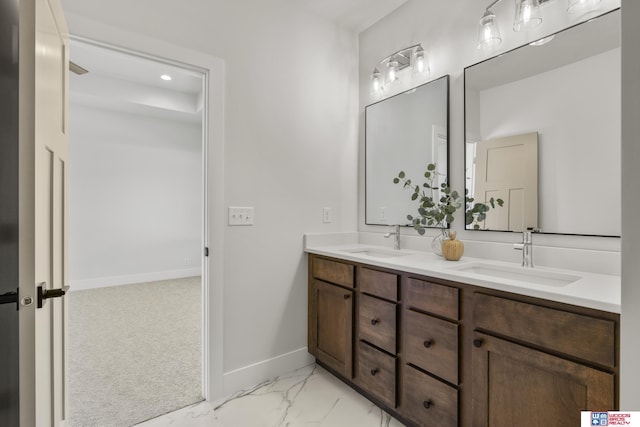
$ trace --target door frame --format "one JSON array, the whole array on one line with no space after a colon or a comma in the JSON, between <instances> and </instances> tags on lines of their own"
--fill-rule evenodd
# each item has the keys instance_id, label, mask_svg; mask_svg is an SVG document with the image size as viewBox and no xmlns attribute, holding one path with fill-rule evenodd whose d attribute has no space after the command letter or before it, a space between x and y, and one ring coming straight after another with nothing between
<instances>
[{"instance_id":1,"label":"door frame","mask_svg":"<svg viewBox=\"0 0 640 427\"><path fill-rule=\"evenodd\" d=\"M70 14L67 18L71 32L71 39L141 57L168 63L182 68L195 70L202 73L204 78L203 129L203 246L208 248L209 257L203 257L202 270L203 323L202 334L202 395L208 402L223 397L223 266L225 221L224 204L224 61L217 57L95 22Z\"/></svg>"}]
</instances>

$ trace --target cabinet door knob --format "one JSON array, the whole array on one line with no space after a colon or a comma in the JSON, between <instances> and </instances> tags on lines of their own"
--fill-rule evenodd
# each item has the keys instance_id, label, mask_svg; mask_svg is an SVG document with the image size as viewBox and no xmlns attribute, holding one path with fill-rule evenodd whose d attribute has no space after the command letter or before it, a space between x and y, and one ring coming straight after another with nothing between
<instances>
[{"instance_id":1,"label":"cabinet door knob","mask_svg":"<svg viewBox=\"0 0 640 427\"><path fill-rule=\"evenodd\" d=\"M427 401L423 401L423 406L425 409L429 409L433 406L433 402L430 400L425 400Z\"/></svg>"},{"instance_id":2,"label":"cabinet door knob","mask_svg":"<svg viewBox=\"0 0 640 427\"><path fill-rule=\"evenodd\" d=\"M372 325L375 325L380 322L379 321L378 319L372 319L371 322Z\"/></svg>"},{"instance_id":3,"label":"cabinet door knob","mask_svg":"<svg viewBox=\"0 0 640 427\"><path fill-rule=\"evenodd\" d=\"M350 294L346 294L342 297L346 300L350 298Z\"/></svg>"},{"instance_id":4,"label":"cabinet door knob","mask_svg":"<svg viewBox=\"0 0 640 427\"><path fill-rule=\"evenodd\" d=\"M425 340L423 344L425 348L430 348L433 343L432 344L432 340Z\"/></svg>"},{"instance_id":5,"label":"cabinet door knob","mask_svg":"<svg viewBox=\"0 0 640 427\"><path fill-rule=\"evenodd\" d=\"M473 341L473 345L478 348L480 348L483 344L483 340L481 339L476 339Z\"/></svg>"},{"instance_id":6,"label":"cabinet door knob","mask_svg":"<svg viewBox=\"0 0 640 427\"><path fill-rule=\"evenodd\" d=\"M370 372L372 376L374 376L380 371L376 368L373 369L372 368Z\"/></svg>"}]
</instances>

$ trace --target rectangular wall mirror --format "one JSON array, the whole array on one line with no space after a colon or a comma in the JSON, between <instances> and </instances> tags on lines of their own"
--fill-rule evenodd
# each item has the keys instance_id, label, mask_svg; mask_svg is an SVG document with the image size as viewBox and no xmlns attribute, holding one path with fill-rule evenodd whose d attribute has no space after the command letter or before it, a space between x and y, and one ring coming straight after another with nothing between
<instances>
[{"instance_id":1,"label":"rectangular wall mirror","mask_svg":"<svg viewBox=\"0 0 640 427\"><path fill-rule=\"evenodd\" d=\"M393 180L401 170L417 181L422 179L429 163L436 163L441 180L448 179L448 103L449 77L448 75L366 107L365 114L365 188L365 223L371 225L410 225L406 214L416 215L417 203L410 200L411 193L400 185L393 184Z\"/></svg>"},{"instance_id":2,"label":"rectangular wall mirror","mask_svg":"<svg viewBox=\"0 0 640 427\"><path fill-rule=\"evenodd\" d=\"M545 233L608 236L619 236L621 232L621 79L620 14L619 9L555 34L538 42L526 45L469 67L465 68L465 181L468 192L479 202L493 198L503 198L505 204L490 211L481 228L485 230L518 232L529 227L541 229Z\"/></svg>"}]
</instances>

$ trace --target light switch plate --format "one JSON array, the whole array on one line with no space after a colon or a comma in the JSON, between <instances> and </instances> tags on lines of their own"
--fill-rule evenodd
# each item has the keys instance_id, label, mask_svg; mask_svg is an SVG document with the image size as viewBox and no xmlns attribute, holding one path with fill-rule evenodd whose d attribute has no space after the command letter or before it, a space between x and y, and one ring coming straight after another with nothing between
<instances>
[{"instance_id":1,"label":"light switch plate","mask_svg":"<svg viewBox=\"0 0 640 427\"><path fill-rule=\"evenodd\" d=\"M327 207L323 208L323 222L326 223L331 223L332 221L332 210L330 207Z\"/></svg>"},{"instance_id":2,"label":"light switch plate","mask_svg":"<svg viewBox=\"0 0 640 427\"><path fill-rule=\"evenodd\" d=\"M228 224L231 226L250 226L254 224L254 207L228 207Z\"/></svg>"}]
</instances>

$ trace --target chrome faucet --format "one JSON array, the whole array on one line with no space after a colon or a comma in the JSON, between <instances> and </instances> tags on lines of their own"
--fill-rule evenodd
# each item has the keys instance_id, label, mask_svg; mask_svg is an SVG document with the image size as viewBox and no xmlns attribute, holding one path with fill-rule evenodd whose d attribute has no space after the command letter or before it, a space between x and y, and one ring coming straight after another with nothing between
<instances>
[{"instance_id":1,"label":"chrome faucet","mask_svg":"<svg viewBox=\"0 0 640 427\"><path fill-rule=\"evenodd\" d=\"M523 241L520 243L514 243L514 250L521 250L523 255L522 260L522 267L534 268L533 257L533 253L532 234L535 232L539 232L541 230L530 227L523 231Z\"/></svg>"},{"instance_id":2,"label":"chrome faucet","mask_svg":"<svg viewBox=\"0 0 640 427\"><path fill-rule=\"evenodd\" d=\"M384 237L387 238L394 236L394 250L400 250L400 225L393 225L394 229L394 231L385 234Z\"/></svg>"}]
</instances>

